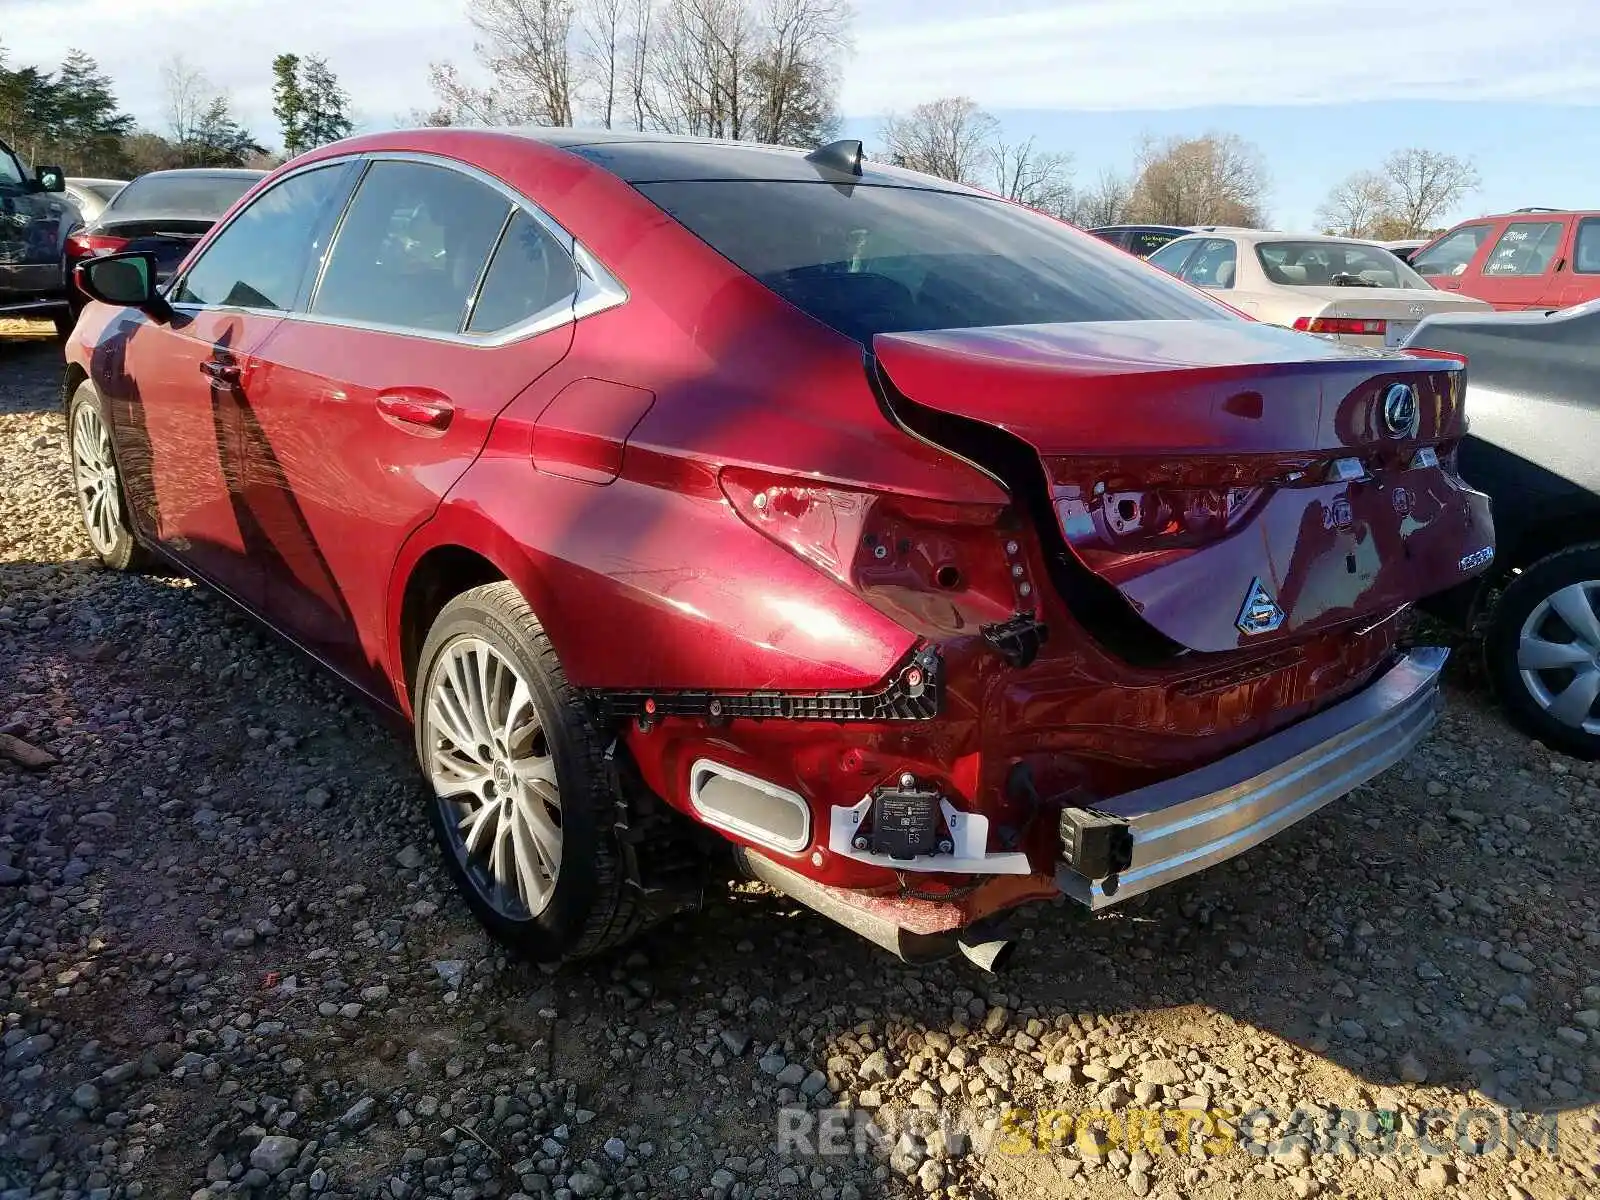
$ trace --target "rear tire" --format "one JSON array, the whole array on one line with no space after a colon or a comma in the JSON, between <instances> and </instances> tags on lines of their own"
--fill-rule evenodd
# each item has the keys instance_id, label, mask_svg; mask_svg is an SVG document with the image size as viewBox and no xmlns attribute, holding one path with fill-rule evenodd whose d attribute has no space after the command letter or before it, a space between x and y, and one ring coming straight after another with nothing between
<instances>
[{"instance_id":1,"label":"rear tire","mask_svg":"<svg viewBox=\"0 0 1600 1200\"><path fill-rule=\"evenodd\" d=\"M74 486L90 544L104 565L118 571L139 571L147 569L153 560L149 552L137 541L130 522L128 506L101 401L91 382L85 379L78 387L69 404L67 429Z\"/></svg>"},{"instance_id":2,"label":"rear tire","mask_svg":"<svg viewBox=\"0 0 1600 1200\"><path fill-rule=\"evenodd\" d=\"M643 925L639 891L624 879L613 827L617 814L603 762L604 745L538 621L511 583L499 582L471 589L444 605L421 650L414 704L416 753L433 792L428 814L449 873L473 912L493 938L517 956L544 963L599 953L625 941Z\"/></svg>"},{"instance_id":3,"label":"rear tire","mask_svg":"<svg viewBox=\"0 0 1600 1200\"><path fill-rule=\"evenodd\" d=\"M1600 610L1600 543L1576 546L1544 558L1517 576L1506 588L1493 613L1484 644L1487 670L1509 715L1518 726L1548 746L1582 758L1600 758Z\"/></svg>"}]
</instances>

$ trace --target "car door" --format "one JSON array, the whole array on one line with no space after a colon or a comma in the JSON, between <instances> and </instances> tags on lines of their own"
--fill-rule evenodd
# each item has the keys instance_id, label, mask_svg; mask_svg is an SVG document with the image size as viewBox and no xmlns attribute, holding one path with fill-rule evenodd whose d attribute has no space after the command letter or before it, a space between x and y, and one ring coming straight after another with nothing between
<instances>
[{"instance_id":1,"label":"car door","mask_svg":"<svg viewBox=\"0 0 1600 1200\"><path fill-rule=\"evenodd\" d=\"M577 278L570 241L527 203L493 181L443 162L379 157L369 163L342 220L326 265L305 310L282 323L261 352L270 384L242 419L251 504L275 515L266 591L273 619L296 640L359 684L387 698L385 616L390 574L404 540L427 519L480 451L496 414L564 357L570 345Z\"/></svg>"},{"instance_id":2,"label":"car door","mask_svg":"<svg viewBox=\"0 0 1600 1200\"><path fill-rule=\"evenodd\" d=\"M1180 276L1188 260L1206 240L1201 238L1180 238L1164 245L1152 253L1145 261L1174 276Z\"/></svg>"},{"instance_id":3,"label":"car door","mask_svg":"<svg viewBox=\"0 0 1600 1200\"><path fill-rule=\"evenodd\" d=\"M53 296L61 291L63 280L61 272L61 223L73 214L59 194L42 191L7 144L0 141L0 300Z\"/></svg>"},{"instance_id":4,"label":"car door","mask_svg":"<svg viewBox=\"0 0 1600 1200\"><path fill-rule=\"evenodd\" d=\"M348 180L344 165L307 171L285 179L255 198L206 247L167 293L174 312L169 322L140 321L121 345L121 379L104 382L133 515L144 531L201 576L256 609L263 601L261 555L271 553L271 539L247 499L239 418L265 383L254 355L296 299L319 256Z\"/></svg>"},{"instance_id":5,"label":"car door","mask_svg":"<svg viewBox=\"0 0 1600 1200\"><path fill-rule=\"evenodd\" d=\"M1493 221L1481 221L1463 225L1446 233L1429 245L1417 251L1410 261L1411 267L1438 290L1464 292L1469 295L1478 296L1476 267L1498 228Z\"/></svg>"},{"instance_id":6,"label":"car door","mask_svg":"<svg viewBox=\"0 0 1600 1200\"><path fill-rule=\"evenodd\" d=\"M1520 310L1548 306L1556 288L1556 266L1561 262L1571 223L1571 217L1542 215L1537 218L1508 221L1481 262L1475 287L1463 289L1503 310Z\"/></svg>"},{"instance_id":7,"label":"car door","mask_svg":"<svg viewBox=\"0 0 1600 1200\"><path fill-rule=\"evenodd\" d=\"M1565 272L1558 272L1558 291L1554 299L1554 307L1562 308L1600 298L1600 216L1585 216L1577 219Z\"/></svg>"}]
</instances>

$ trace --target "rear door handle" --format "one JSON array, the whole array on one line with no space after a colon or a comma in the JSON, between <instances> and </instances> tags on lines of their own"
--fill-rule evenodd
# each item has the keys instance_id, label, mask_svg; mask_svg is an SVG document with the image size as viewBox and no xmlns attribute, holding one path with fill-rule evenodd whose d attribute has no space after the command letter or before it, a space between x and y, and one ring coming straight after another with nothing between
<instances>
[{"instance_id":1,"label":"rear door handle","mask_svg":"<svg viewBox=\"0 0 1600 1200\"><path fill-rule=\"evenodd\" d=\"M238 385L242 380L242 370L238 363L208 359L200 362L200 371L214 380L231 385Z\"/></svg>"},{"instance_id":2,"label":"rear door handle","mask_svg":"<svg viewBox=\"0 0 1600 1200\"><path fill-rule=\"evenodd\" d=\"M451 424L455 409L449 398L436 394L422 395L412 392L393 392L380 394L376 402L379 412L399 423L435 430L443 431Z\"/></svg>"}]
</instances>

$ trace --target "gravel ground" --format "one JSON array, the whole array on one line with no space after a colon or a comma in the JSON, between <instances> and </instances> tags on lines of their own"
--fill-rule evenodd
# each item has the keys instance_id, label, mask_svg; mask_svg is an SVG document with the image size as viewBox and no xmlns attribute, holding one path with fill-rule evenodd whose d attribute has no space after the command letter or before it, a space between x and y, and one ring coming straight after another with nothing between
<instances>
[{"instance_id":1,"label":"gravel ground","mask_svg":"<svg viewBox=\"0 0 1600 1200\"><path fill-rule=\"evenodd\" d=\"M734 886L613 958L548 973L505 963L479 933L436 864L406 743L208 591L176 578L116 576L93 564L72 499L57 394L59 345L0 326L0 728L56 758L31 771L0 758L0 1199L244 1194L275 1197L906 1196L1394 1197L1422 1193L1550 1200L1593 1193L1600 1170L1600 936L1599 769L1549 753L1507 728L1469 677L1455 680L1441 726L1404 766L1235 864L1091 921L1059 905L1026 913L1014 967L995 978L956 963L915 970L755 886ZM1183 1106L1237 1119L1259 1106L1321 1122L1296 1145L1271 1121L1253 1127L1266 1156L1219 1143L1125 1140L1130 1113ZM1412 1136L1423 1114L1500 1106L1559 1116L1559 1144L1485 1149ZM830 1104L856 1106L899 1135L856 1154L817 1156L779 1140L779 1119ZM1114 1123L1028 1154L1018 1133L1037 1109L1117 1112ZM1383 1117L1355 1155L1323 1136L1345 1110L1393 1112L1393 1152L1381 1154ZM909 1121L917 1110L976 1113L971 1138ZM977 1122L1011 1105L998 1139Z\"/></svg>"}]
</instances>

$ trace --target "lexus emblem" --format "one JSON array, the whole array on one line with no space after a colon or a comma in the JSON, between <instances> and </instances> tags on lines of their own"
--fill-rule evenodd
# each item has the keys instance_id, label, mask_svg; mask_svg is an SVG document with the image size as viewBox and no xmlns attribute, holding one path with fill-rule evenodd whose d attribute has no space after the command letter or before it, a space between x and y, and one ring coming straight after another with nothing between
<instances>
[{"instance_id":1,"label":"lexus emblem","mask_svg":"<svg viewBox=\"0 0 1600 1200\"><path fill-rule=\"evenodd\" d=\"M1261 580L1254 578L1235 623L1243 634L1252 635L1276 631L1284 623L1285 615Z\"/></svg>"},{"instance_id":2,"label":"lexus emblem","mask_svg":"<svg viewBox=\"0 0 1600 1200\"><path fill-rule=\"evenodd\" d=\"M1382 414L1385 427L1392 436L1401 437L1414 435L1418 429L1420 413L1416 391L1410 384L1396 383L1389 387L1384 396Z\"/></svg>"}]
</instances>

